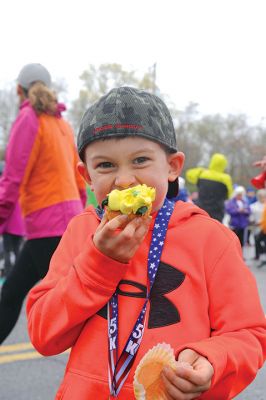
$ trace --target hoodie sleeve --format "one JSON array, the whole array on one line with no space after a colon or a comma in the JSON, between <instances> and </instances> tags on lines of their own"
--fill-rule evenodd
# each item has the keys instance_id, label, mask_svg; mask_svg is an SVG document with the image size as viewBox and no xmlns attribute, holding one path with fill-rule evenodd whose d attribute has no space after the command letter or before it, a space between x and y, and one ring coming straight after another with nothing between
<instances>
[{"instance_id":1,"label":"hoodie sleeve","mask_svg":"<svg viewBox=\"0 0 266 400\"><path fill-rule=\"evenodd\" d=\"M44 279L30 291L27 302L28 328L31 340L36 349L44 355L51 355L60 353L73 346L79 335L86 320L99 311L109 300L127 269L129 264L123 264L111 259L99 252L93 243L91 234L81 246L82 250L77 255L71 246L76 241L76 235L71 231L72 223L71 222L52 258L48 273Z\"/></svg>"},{"instance_id":2,"label":"hoodie sleeve","mask_svg":"<svg viewBox=\"0 0 266 400\"><path fill-rule=\"evenodd\" d=\"M194 184L196 185L200 176L204 169L203 167L195 167L197 168L192 168L187 170L186 173L186 179L189 183Z\"/></svg>"},{"instance_id":3,"label":"hoodie sleeve","mask_svg":"<svg viewBox=\"0 0 266 400\"><path fill-rule=\"evenodd\" d=\"M211 326L211 337L197 342L188 343L177 349L177 354L185 348L190 348L206 357L212 364L215 372L210 389L201 399L232 399L249 384L255 377L259 368L261 368L266 358L266 319L260 303L255 278L243 262L240 246L234 237L222 256L217 262L210 275L208 282L208 289L210 301L209 311Z\"/></svg>"},{"instance_id":4,"label":"hoodie sleeve","mask_svg":"<svg viewBox=\"0 0 266 400\"><path fill-rule=\"evenodd\" d=\"M15 122L14 123L10 133L10 137L6 152L5 167L0 180L0 224L2 224L6 221L13 210L19 195L19 191L20 185L23 179L34 141L38 131L38 120L35 113L31 107L25 107L20 112Z\"/></svg>"}]
</instances>

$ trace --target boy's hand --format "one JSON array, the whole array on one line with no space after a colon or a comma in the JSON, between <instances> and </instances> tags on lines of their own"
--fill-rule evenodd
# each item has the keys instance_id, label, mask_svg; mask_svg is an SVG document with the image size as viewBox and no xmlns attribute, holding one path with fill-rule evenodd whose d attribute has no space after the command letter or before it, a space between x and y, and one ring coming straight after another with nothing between
<instances>
[{"instance_id":1,"label":"boy's hand","mask_svg":"<svg viewBox=\"0 0 266 400\"><path fill-rule=\"evenodd\" d=\"M97 249L107 256L120 262L127 264L134 255L147 233L151 219L151 217L145 218L137 217L129 222L126 215L120 215L108 221L107 216L104 216L93 237L93 242Z\"/></svg>"},{"instance_id":2,"label":"boy's hand","mask_svg":"<svg viewBox=\"0 0 266 400\"><path fill-rule=\"evenodd\" d=\"M214 373L214 370L210 362L204 357L190 349L184 349L179 355L178 360L179 364L174 372L171 368L163 368L162 377L166 390L167 399L172 400L185 400L196 399L204 392L210 388L211 384L211 380Z\"/></svg>"}]
</instances>

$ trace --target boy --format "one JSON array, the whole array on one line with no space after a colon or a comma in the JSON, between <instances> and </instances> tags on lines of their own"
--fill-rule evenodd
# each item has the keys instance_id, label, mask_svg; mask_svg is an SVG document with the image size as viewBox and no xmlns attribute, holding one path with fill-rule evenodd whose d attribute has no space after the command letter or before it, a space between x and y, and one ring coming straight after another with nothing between
<instances>
[{"instance_id":1,"label":"boy","mask_svg":"<svg viewBox=\"0 0 266 400\"><path fill-rule=\"evenodd\" d=\"M86 179L100 204L113 189L123 189L144 183L156 189L156 198L153 204L152 219L137 218L129 222L126 216L121 215L109 221L90 207L82 214L73 219L54 254L47 277L30 292L27 307L31 340L38 351L45 355L57 354L71 347L72 349L65 376L57 394L57 399L77 400L118 398L124 400L134 399L132 384L135 370L140 360L147 351L158 343L167 342L174 348L178 365L175 372L166 368L162 374L167 399L195 399L220 400L231 399L252 381L266 357L266 322L260 303L254 278L244 264L238 239L230 230L211 218L202 210L192 204L167 200L165 196L174 197L177 193L177 179L181 172L185 155L177 150L176 137L171 117L165 104L156 96L133 88L123 87L113 90L88 109L82 120L78 140L79 153L82 161L78 167L82 176Z\"/></svg>"}]
</instances>

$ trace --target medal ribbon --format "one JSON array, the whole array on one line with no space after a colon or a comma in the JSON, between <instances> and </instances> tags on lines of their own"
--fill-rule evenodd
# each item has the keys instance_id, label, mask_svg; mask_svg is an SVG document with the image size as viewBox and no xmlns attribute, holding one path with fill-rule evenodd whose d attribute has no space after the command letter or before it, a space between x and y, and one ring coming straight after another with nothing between
<instances>
[{"instance_id":1,"label":"medal ribbon","mask_svg":"<svg viewBox=\"0 0 266 400\"><path fill-rule=\"evenodd\" d=\"M109 361L109 386L111 396L117 397L129 373L136 356L138 350L143 336L145 323L146 308L159 265L162 252L167 231L168 224L174 208L174 203L165 198L163 206L159 211L156 218L153 231L148 258L148 270L149 290L147 287L147 292L145 302L131 333L119 358L118 357L118 296L116 292L113 295L107 305L108 329Z\"/></svg>"}]
</instances>

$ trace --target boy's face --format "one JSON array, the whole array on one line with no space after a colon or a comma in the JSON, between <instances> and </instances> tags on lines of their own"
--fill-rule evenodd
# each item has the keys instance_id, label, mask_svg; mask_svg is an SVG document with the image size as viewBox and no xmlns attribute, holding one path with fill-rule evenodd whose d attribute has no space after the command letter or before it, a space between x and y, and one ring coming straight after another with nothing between
<instances>
[{"instance_id":1,"label":"boy's face","mask_svg":"<svg viewBox=\"0 0 266 400\"><path fill-rule=\"evenodd\" d=\"M139 137L129 137L121 139L114 138L103 141L99 140L94 142L87 147L85 151L85 164L79 163L78 168L81 174L90 185L96 196L99 205L114 188L120 190L142 184L156 188L156 198L153 204L153 211L157 211L162 205L168 190L168 181L173 181L180 175L184 161L184 154L180 152L172 154L167 154L161 146L155 142Z\"/></svg>"}]
</instances>

